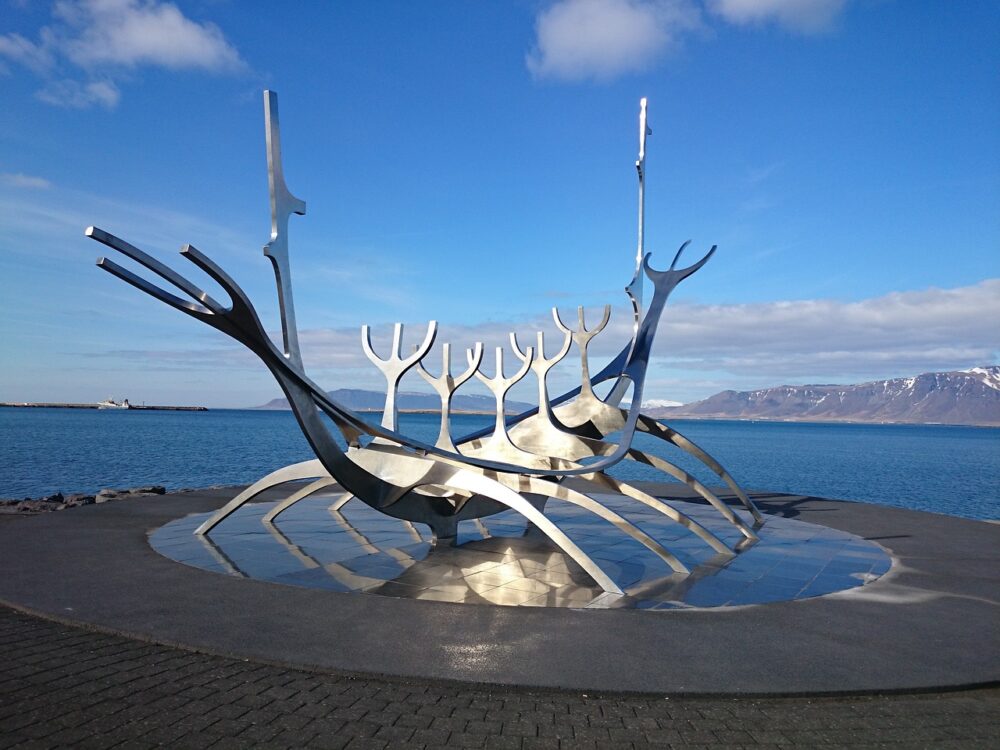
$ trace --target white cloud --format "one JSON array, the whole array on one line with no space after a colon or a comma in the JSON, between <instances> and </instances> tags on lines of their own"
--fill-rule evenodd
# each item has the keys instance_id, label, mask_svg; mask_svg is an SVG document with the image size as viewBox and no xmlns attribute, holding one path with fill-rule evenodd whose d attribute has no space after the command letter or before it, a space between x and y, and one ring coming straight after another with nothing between
<instances>
[{"instance_id":1,"label":"white cloud","mask_svg":"<svg viewBox=\"0 0 1000 750\"><path fill-rule=\"evenodd\" d=\"M64 41L63 49L69 60L84 68L107 65L135 66L144 64L176 69L190 68L222 72L241 69L244 64L235 48L227 41L219 28L210 22L199 23L186 18L175 4L150 0L84 0L80 2L60 2L56 4L54 14L76 32Z\"/></svg>"},{"instance_id":2,"label":"white cloud","mask_svg":"<svg viewBox=\"0 0 1000 750\"><path fill-rule=\"evenodd\" d=\"M846 0L706 0L708 9L728 22L739 25L750 25L774 22L788 29L804 33L814 33L822 31L830 27L846 4Z\"/></svg>"},{"instance_id":3,"label":"white cloud","mask_svg":"<svg viewBox=\"0 0 1000 750\"><path fill-rule=\"evenodd\" d=\"M0 173L0 183L11 187L25 189L47 189L51 187L50 181L44 178L38 176L28 175L21 173Z\"/></svg>"},{"instance_id":4,"label":"white cloud","mask_svg":"<svg viewBox=\"0 0 1000 750\"><path fill-rule=\"evenodd\" d=\"M173 70L193 69L219 73L236 72L247 68L238 52L215 24L188 19L173 3L148 0L61 0L53 8L54 24L39 29L37 42L15 33L0 35L0 57L24 66L41 77L44 83L36 95L41 101L69 108L81 108L97 105L113 108L121 98L118 83L126 72L142 66L160 67Z\"/></svg>"},{"instance_id":5,"label":"white cloud","mask_svg":"<svg viewBox=\"0 0 1000 750\"><path fill-rule=\"evenodd\" d=\"M844 382L844 378L914 375L924 371L947 370L994 362L1000 352L1000 339L995 322L1000 316L1000 279L991 279L966 287L900 292L856 302L829 300L807 300L735 305L678 305L667 313L656 353L677 369L705 372L725 372L744 381L751 379L759 385L774 385L773 378L818 382Z\"/></svg>"},{"instance_id":6,"label":"white cloud","mask_svg":"<svg viewBox=\"0 0 1000 750\"><path fill-rule=\"evenodd\" d=\"M16 33L11 33L4 35L0 35L0 57L6 57L36 72L41 73L51 68L55 61L53 54L46 43L36 44Z\"/></svg>"},{"instance_id":7,"label":"white cloud","mask_svg":"<svg viewBox=\"0 0 1000 750\"><path fill-rule=\"evenodd\" d=\"M625 74L645 70L656 64L666 52L677 45L682 35L702 25L701 15L693 0L559 0L540 12L537 18L535 43L524 60L534 78L568 81L598 80L607 81ZM750 26L774 23L796 32L808 34L830 29L848 0L704 0L705 7L713 15L735 25Z\"/></svg>"},{"instance_id":8,"label":"white cloud","mask_svg":"<svg viewBox=\"0 0 1000 750\"><path fill-rule=\"evenodd\" d=\"M661 324L644 398L647 403L666 398L691 401L727 388L746 389L795 382L827 383L912 375L928 371L951 370L996 362L1000 351L1000 338L994 321L1000 319L1000 278L964 287L900 292L855 302L804 300L731 305L669 304ZM306 367L324 387L382 388L385 382L361 351L359 326L304 330L300 337ZM464 368L464 349L477 340L486 343L485 371L493 373L493 346L507 345L505 370L510 374L517 363L507 344L508 331L517 330L522 347L535 344L534 330L545 331L546 356L551 356L563 339L547 314L528 319L441 326L435 347L425 364L435 375L440 369L440 343L452 342L452 372ZM253 367L252 358L231 347L210 350L150 351L142 354L183 367ZM590 346L593 374L629 340L629 316L622 307L615 312L607 329ZM578 355L573 351L550 374L550 391L555 394L579 383ZM390 345L391 325L374 325L372 335L375 351L385 356ZM416 322L405 331L403 354L424 337L426 322ZM529 376L511 397L530 400L535 381ZM425 390L421 379L411 372L404 383L404 389ZM592 326L600 311L588 308L587 323ZM563 319L572 325L572 310L563 309Z\"/></svg>"},{"instance_id":9,"label":"white cloud","mask_svg":"<svg viewBox=\"0 0 1000 750\"><path fill-rule=\"evenodd\" d=\"M526 65L535 77L574 81L589 79L609 80L628 72L640 71L649 67L676 42L679 33L698 25L698 15L694 6L683 0L561 0L541 13L536 22L536 44L526 57Z\"/></svg>"},{"instance_id":10,"label":"white cloud","mask_svg":"<svg viewBox=\"0 0 1000 750\"><path fill-rule=\"evenodd\" d=\"M84 82L71 79L52 80L35 94L38 99L47 103L71 109L83 109L95 105L100 105L110 109L116 106L120 98L120 92L117 86L109 80L103 80Z\"/></svg>"}]
</instances>

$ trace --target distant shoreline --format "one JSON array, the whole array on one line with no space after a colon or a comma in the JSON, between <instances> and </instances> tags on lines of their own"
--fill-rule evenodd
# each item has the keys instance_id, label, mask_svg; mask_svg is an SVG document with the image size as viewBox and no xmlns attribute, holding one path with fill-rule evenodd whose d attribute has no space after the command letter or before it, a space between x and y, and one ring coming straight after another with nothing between
<instances>
[{"instance_id":1,"label":"distant shoreline","mask_svg":"<svg viewBox=\"0 0 1000 750\"><path fill-rule=\"evenodd\" d=\"M208 407L200 406L140 405L130 405L125 408L115 407L111 408L103 407L99 404L77 403L26 403L11 403L0 403L0 407L11 408L51 408L86 409L116 411L208 411Z\"/></svg>"},{"instance_id":2,"label":"distant shoreline","mask_svg":"<svg viewBox=\"0 0 1000 750\"><path fill-rule=\"evenodd\" d=\"M649 414L649 416L658 421L688 420L699 421L718 421L788 423L813 424L821 425L826 424L834 424L904 426L917 426L972 427L992 429L1000 428L1000 423L973 423L873 420L840 418L798 417L767 417L745 416L677 414Z\"/></svg>"},{"instance_id":3,"label":"distant shoreline","mask_svg":"<svg viewBox=\"0 0 1000 750\"><path fill-rule=\"evenodd\" d=\"M810 424L823 425L832 424L855 425L917 426L970 427L990 429L1000 429L1000 423L977 423L904 421L805 417L772 417L683 414L658 414L652 411L643 413L658 421L688 420L693 421L727 421L747 423ZM0 403L0 408L59 408L116 411L127 409L101 409L98 404L46 403L8 403ZM208 407L200 406L130 405L127 411L173 411L202 412L209 411ZM224 411L282 412L291 413L291 409L283 408L245 407L214 409ZM452 409L450 414L466 416L494 416L495 412L491 410ZM398 408L398 414L440 414L440 409L414 409ZM354 408L353 412L361 414L381 414L383 410L374 408ZM505 416L514 416L522 412L509 409Z\"/></svg>"}]
</instances>

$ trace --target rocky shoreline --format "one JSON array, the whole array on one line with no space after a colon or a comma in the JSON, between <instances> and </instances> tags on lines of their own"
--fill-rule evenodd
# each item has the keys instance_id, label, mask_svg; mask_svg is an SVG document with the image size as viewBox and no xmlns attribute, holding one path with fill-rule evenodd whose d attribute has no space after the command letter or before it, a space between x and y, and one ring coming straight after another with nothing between
<instances>
[{"instance_id":1,"label":"rocky shoreline","mask_svg":"<svg viewBox=\"0 0 1000 750\"><path fill-rule=\"evenodd\" d=\"M153 495L162 495L166 493L166 488L158 485L151 485L127 489L103 489L95 494L78 493L65 495L60 492L40 498L0 499L0 514L25 513L33 514L56 511L81 506L143 497Z\"/></svg>"}]
</instances>

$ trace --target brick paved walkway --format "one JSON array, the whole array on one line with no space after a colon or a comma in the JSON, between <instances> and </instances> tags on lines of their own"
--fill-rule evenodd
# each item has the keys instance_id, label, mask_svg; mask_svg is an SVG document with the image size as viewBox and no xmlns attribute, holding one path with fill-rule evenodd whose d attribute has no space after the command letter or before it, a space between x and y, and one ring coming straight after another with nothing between
<instances>
[{"instance_id":1,"label":"brick paved walkway","mask_svg":"<svg viewBox=\"0 0 1000 750\"><path fill-rule=\"evenodd\" d=\"M1000 688L931 695L810 699L722 700L583 695L414 683L368 677L317 674L190 652L57 624L0 607L0 748L223 747L408 748L431 747L509 748L802 747L997 748L1000 744Z\"/></svg>"}]
</instances>

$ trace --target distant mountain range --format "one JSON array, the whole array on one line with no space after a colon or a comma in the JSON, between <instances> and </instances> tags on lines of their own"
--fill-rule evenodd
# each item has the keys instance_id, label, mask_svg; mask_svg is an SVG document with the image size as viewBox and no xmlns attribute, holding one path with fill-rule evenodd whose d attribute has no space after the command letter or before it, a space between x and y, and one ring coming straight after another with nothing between
<instances>
[{"instance_id":1,"label":"distant mountain range","mask_svg":"<svg viewBox=\"0 0 1000 750\"><path fill-rule=\"evenodd\" d=\"M724 391L704 400L676 407L656 408L649 410L650 415L659 418L677 417L798 421L821 421L961 424L983 426L1000 426L1000 366L995 365L962 371L926 373L915 377L876 381L852 385L821 385L781 386L751 391Z\"/></svg>"},{"instance_id":2,"label":"distant mountain range","mask_svg":"<svg viewBox=\"0 0 1000 750\"><path fill-rule=\"evenodd\" d=\"M385 400L385 392L356 389L339 389L326 393L329 397L351 410L358 411L382 411ZM440 411L440 401L437 395L414 392L397 392L397 408L403 412L417 412ZM495 414L495 401L492 396L455 394L452 401L452 412L457 413L478 413ZM266 404L252 408L266 410L290 410L289 404L285 398L276 398ZM530 404L508 400L505 409L510 413L520 413L534 406Z\"/></svg>"}]
</instances>

